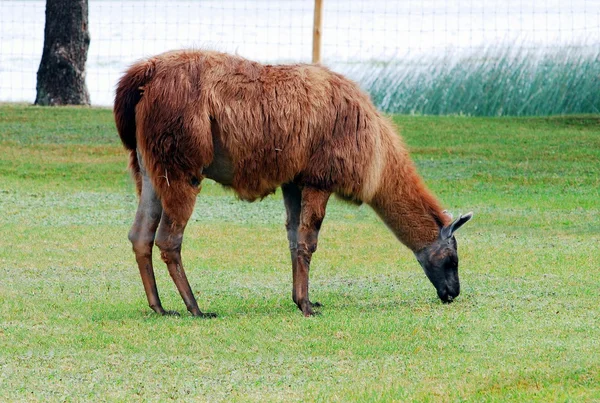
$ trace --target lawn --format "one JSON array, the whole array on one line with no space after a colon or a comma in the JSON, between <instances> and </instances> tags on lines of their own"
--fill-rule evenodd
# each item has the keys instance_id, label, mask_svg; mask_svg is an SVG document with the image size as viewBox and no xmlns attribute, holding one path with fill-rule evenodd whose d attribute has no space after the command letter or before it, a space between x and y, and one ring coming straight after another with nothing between
<instances>
[{"instance_id":1,"label":"lawn","mask_svg":"<svg viewBox=\"0 0 600 403\"><path fill-rule=\"evenodd\" d=\"M367 206L358 207L331 199L311 271L311 298L324 304L318 317L304 318L291 300L291 272L284 225L285 214L280 192L254 204L242 202L214 183L205 183L184 240L183 260L201 309L220 315L215 319L194 319L187 312L162 262L155 257L157 280L165 308L182 311L182 317L160 317L149 310L127 234L135 213L136 198L109 109L49 108L0 104L0 400L13 401L299 401L599 401L600 397L600 117L492 118L398 116L394 118L427 184L453 214L474 211L474 219L458 232L462 293L453 304L442 304L410 251L398 242Z\"/></svg>"}]
</instances>

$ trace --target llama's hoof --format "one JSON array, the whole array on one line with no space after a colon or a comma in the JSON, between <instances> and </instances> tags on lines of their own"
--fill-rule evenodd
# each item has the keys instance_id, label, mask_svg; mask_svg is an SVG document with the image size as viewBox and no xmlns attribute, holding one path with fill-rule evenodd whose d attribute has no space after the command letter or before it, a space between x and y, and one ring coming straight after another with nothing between
<instances>
[{"instance_id":1,"label":"llama's hoof","mask_svg":"<svg viewBox=\"0 0 600 403\"><path fill-rule=\"evenodd\" d=\"M305 311L307 312L303 311L303 315L306 317L310 317L319 316L321 315L321 312L310 309L311 310Z\"/></svg>"},{"instance_id":2,"label":"llama's hoof","mask_svg":"<svg viewBox=\"0 0 600 403\"><path fill-rule=\"evenodd\" d=\"M313 310L313 308L317 308L322 306L321 304L317 302L313 303L309 301L305 302L298 303L298 307L302 312L305 317L309 317L318 315L321 313Z\"/></svg>"},{"instance_id":3,"label":"llama's hoof","mask_svg":"<svg viewBox=\"0 0 600 403\"><path fill-rule=\"evenodd\" d=\"M161 315L166 316L180 316L180 313L177 311L171 310L167 310L169 311L163 311L161 314Z\"/></svg>"},{"instance_id":4,"label":"llama's hoof","mask_svg":"<svg viewBox=\"0 0 600 403\"><path fill-rule=\"evenodd\" d=\"M201 312L198 314L193 314L194 317L208 319L217 317L217 314L215 313Z\"/></svg>"}]
</instances>

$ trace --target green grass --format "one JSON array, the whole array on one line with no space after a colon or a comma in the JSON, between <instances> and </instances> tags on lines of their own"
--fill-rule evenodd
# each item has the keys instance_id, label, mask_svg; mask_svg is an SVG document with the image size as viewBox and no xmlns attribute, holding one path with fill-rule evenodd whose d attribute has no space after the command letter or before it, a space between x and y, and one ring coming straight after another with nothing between
<instances>
[{"instance_id":1,"label":"green grass","mask_svg":"<svg viewBox=\"0 0 600 403\"><path fill-rule=\"evenodd\" d=\"M567 114L600 113L600 52L595 48L567 48L552 50L523 49L518 46L480 49L469 54L447 54L440 57L400 58L388 63L360 63L353 65L336 65L336 69L351 75L367 89L380 109L390 113L433 115L462 114L472 116L533 116Z\"/></svg>"},{"instance_id":2,"label":"green grass","mask_svg":"<svg viewBox=\"0 0 600 403\"><path fill-rule=\"evenodd\" d=\"M367 206L356 207L332 199L313 261L311 297L325 304L321 316L305 319L290 300L291 273L283 224L285 213L279 193L257 204L242 203L214 183L205 184L186 234L183 256L189 278L203 310L220 314L215 320L197 320L187 315L168 319L150 313L127 235L137 205L132 184L125 170L126 163L108 110L0 105L0 401L164 401L168 400L255 401L598 401L600 397L600 318L598 264L600 260L600 116L532 118L395 117L424 179L452 213L474 211L476 217L457 234L461 259L462 294L452 305L441 304L411 253L398 243ZM156 259L157 280L166 309L186 310L163 265Z\"/></svg>"}]
</instances>

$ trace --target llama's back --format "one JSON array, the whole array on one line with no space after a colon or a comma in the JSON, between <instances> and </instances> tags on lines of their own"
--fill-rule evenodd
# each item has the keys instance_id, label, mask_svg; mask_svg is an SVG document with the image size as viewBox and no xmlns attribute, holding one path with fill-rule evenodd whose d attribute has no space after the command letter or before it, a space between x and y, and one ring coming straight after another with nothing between
<instances>
[{"instance_id":1,"label":"llama's back","mask_svg":"<svg viewBox=\"0 0 600 403\"><path fill-rule=\"evenodd\" d=\"M210 114L219 129L220 140L230 154L235 166L233 188L245 199L261 198L283 183L296 179L310 185L331 190L356 199L368 200L374 190L382 166L381 140L382 120L367 96L351 81L321 66L309 65L292 65L266 66L239 58L235 58L210 69L204 79Z\"/></svg>"}]
</instances>

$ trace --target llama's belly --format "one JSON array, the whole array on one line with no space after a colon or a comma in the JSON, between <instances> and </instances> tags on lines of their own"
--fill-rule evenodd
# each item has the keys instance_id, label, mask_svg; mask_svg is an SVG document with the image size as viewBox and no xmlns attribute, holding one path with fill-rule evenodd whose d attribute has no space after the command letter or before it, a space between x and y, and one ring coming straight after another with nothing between
<instances>
[{"instance_id":1,"label":"llama's belly","mask_svg":"<svg viewBox=\"0 0 600 403\"><path fill-rule=\"evenodd\" d=\"M234 168L232 160L227 153L225 153L223 149L219 147L215 147L213 161L209 166L204 168L203 173L204 176L217 182L225 186L232 186L234 177Z\"/></svg>"},{"instance_id":2,"label":"llama's belly","mask_svg":"<svg viewBox=\"0 0 600 403\"><path fill-rule=\"evenodd\" d=\"M231 187L241 199L251 201L265 197L274 192L282 183L273 177L273 172L269 172L269 167L265 167L257 170L252 175L248 175L250 170L248 165L257 166L261 166L261 161L256 160L251 164L240 164L236 165L227 151L223 148L219 142L214 142L214 155L212 163L203 169L202 175L207 178L211 179L218 183L227 187Z\"/></svg>"}]
</instances>

